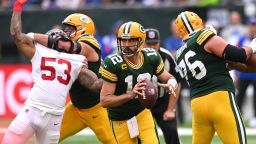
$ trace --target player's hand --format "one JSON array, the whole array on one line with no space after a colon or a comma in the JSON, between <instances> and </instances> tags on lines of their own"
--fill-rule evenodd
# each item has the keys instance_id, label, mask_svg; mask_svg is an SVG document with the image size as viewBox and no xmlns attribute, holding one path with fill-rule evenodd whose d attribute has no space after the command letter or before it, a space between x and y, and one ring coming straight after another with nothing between
<instances>
[{"instance_id":1,"label":"player's hand","mask_svg":"<svg viewBox=\"0 0 256 144\"><path fill-rule=\"evenodd\" d=\"M136 85L134 87L131 92L131 98L133 98L137 96L137 95L140 96L145 96L145 92L144 92L146 84L144 81L145 80L142 80L138 81Z\"/></svg>"},{"instance_id":2,"label":"player's hand","mask_svg":"<svg viewBox=\"0 0 256 144\"><path fill-rule=\"evenodd\" d=\"M173 110L169 110L165 111L165 112L163 116L163 120L167 121L170 120L174 119L175 117L175 111Z\"/></svg>"},{"instance_id":3,"label":"player's hand","mask_svg":"<svg viewBox=\"0 0 256 144\"><path fill-rule=\"evenodd\" d=\"M168 93L174 96L175 97L176 97L175 90L172 86L171 84L165 83L167 84L162 83L158 83L158 87L159 86L163 88L168 91Z\"/></svg>"},{"instance_id":4,"label":"player's hand","mask_svg":"<svg viewBox=\"0 0 256 144\"><path fill-rule=\"evenodd\" d=\"M256 53L256 38L255 38L251 41L250 45L251 49L252 47L253 53Z\"/></svg>"},{"instance_id":5,"label":"player's hand","mask_svg":"<svg viewBox=\"0 0 256 144\"><path fill-rule=\"evenodd\" d=\"M28 0L16 0L13 7L13 11L16 12L21 13L22 11L23 5L27 3Z\"/></svg>"},{"instance_id":6,"label":"player's hand","mask_svg":"<svg viewBox=\"0 0 256 144\"><path fill-rule=\"evenodd\" d=\"M83 63L86 67L87 69L88 67L88 61L86 57L83 62Z\"/></svg>"},{"instance_id":7,"label":"player's hand","mask_svg":"<svg viewBox=\"0 0 256 144\"><path fill-rule=\"evenodd\" d=\"M16 2L22 5L26 4L28 0L17 0L14 2Z\"/></svg>"}]
</instances>

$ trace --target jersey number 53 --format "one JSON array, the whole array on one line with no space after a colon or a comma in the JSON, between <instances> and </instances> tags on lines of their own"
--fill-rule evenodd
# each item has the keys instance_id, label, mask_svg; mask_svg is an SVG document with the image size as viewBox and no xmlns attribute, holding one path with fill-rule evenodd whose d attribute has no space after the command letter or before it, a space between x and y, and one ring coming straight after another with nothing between
<instances>
[{"instance_id":1,"label":"jersey number 53","mask_svg":"<svg viewBox=\"0 0 256 144\"><path fill-rule=\"evenodd\" d=\"M68 61L63 59L59 59L46 57L42 57L41 62L41 66L40 64L41 71L49 71L50 74L49 75L45 74L42 74L41 77L43 80L47 80L51 81L57 78L57 81L65 85L67 85L69 83L71 76L70 74L71 70L71 63ZM54 62L60 65L66 65L67 68L64 70L64 74L66 75L65 77L59 76L56 77L56 70L53 66L48 64L47 66L46 63L47 62L51 62L55 63Z\"/></svg>"}]
</instances>

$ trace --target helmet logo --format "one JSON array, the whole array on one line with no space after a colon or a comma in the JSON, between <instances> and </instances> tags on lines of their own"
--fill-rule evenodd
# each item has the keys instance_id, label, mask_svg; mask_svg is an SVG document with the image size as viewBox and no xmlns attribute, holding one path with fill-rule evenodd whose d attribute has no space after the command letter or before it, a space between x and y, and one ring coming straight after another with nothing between
<instances>
[{"instance_id":1,"label":"helmet logo","mask_svg":"<svg viewBox=\"0 0 256 144\"><path fill-rule=\"evenodd\" d=\"M81 21L87 24L89 24L91 22L90 19L86 18L88 17L81 16L80 19Z\"/></svg>"},{"instance_id":2,"label":"helmet logo","mask_svg":"<svg viewBox=\"0 0 256 144\"><path fill-rule=\"evenodd\" d=\"M142 33L145 33L145 31L144 27L140 25L140 27L139 28Z\"/></svg>"},{"instance_id":3,"label":"helmet logo","mask_svg":"<svg viewBox=\"0 0 256 144\"><path fill-rule=\"evenodd\" d=\"M152 39L156 37L154 32L152 31L150 31L148 35L150 39Z\"/></svg>"}]
</instances>

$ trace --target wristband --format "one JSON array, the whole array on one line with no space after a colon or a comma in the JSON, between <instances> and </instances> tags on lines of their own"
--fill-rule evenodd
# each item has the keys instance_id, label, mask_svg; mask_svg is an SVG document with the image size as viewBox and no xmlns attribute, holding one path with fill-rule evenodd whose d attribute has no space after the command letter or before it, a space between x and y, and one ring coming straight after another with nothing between
<instances>
[{"instance_id":1,"label":"wristband","mask_svg":"<svg viewBox=\"0 0 256 144\"><path fill-rule=\"evenodd\" d=\"M169 79L167 83L171 85L174 89L175 90L177 88L178 84L176 80L177 79L172 78L170 79Z\"/></svg>"},{"instance_id":2,"label":"wristband","mask_svg":"<svg viewBox=\"0 0 256 144\"><path fill-rule=\"evenodd\" d=\"M251 41L250 45L251 49L252 47L253 53L256 53L256 38L255 38Z\"/></svg>"},{"instance_id":3,"label":"wristband","mask_svg":"<svg viewBox=\"0 0 256 144\"><path fill-rule=\"evenodd\" d=\"M13 7L13 11L16 12L21 13L22 12L23 4L22 4L16 0Z\"/></svg>"},{"instance_id":4,"label":"wristband","mask_svg":"<svg viewBox=\"0 0 256 144\"><path fill-rule=\"evenodd\" d=\"M30 33L25 34L29 37L33 40L34 40L34 33L32 32L28 32Z\"/></svg>"}]
</instances>

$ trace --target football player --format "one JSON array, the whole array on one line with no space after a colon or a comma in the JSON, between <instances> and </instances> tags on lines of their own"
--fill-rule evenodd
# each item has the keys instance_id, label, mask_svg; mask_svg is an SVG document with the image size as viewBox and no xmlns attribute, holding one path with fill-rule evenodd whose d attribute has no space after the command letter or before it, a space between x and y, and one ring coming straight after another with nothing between
<instances>
[{"instance_id":1,"label":"football player","mask_svg":"<svg viewBox=\"0 0 256 144\"><path fill-rule=\"evenodd\" d=\"M165 112L165 117L168 118L172 117L176 102L176 97L174 91L177 86L177 82L175 78L164 69L164 64L158 52L150 48L146 48L142 49L144 44L146 35L143 26L139 23L130 21L125 23L118 29L117 42L119 53L108 56L104 61L100 68L100 73L103 80L103 84L100 96L102 105L107 108L113 131L118 143L123 144L123 143L136 144L139 142L144 143L150 143L155 144L159 143L153 118L150 110L143 107L139 101L137 96L143 96L144 85L147 84L142 81L146 79L152 80L154 75L167 84L158 84L168 90L171 96L172 101L169 105L169 111Z\"/></svg>"},{"instance_id":2,"label":"football player","mask_svg":"<svg viewBox=\"0 0 256 144\"><path fill-rule=\"evenodd\" d=\"M165 112L168 111L168 106L170 98L168 93L162 88L158 86L158 98L155 105L151 110L152 114L156 121L159 126L162 130L166 144L180 144L179 140L177 128L177 124L175 111L171 111L172 113L171 117L170 118L166 118L165 116ZM164 66L167 71L173 75L174 75L178 83L178 87L176 88L175 93L178 99L180 92L180 82L182 79L183 75L181 71L177 65L175 60L170 52L164 48L160 47L160 34L158 30L153 28L149 28L145 30L146 32L146 39L144 47L147 48L152 48L156 50L160 55L163 60L165 66Z\"/></svg>"},{"instance_id":3,"label":"football player","mask_svg":"<svg viewBox=\"0 0 256 144\"><path fill-rule=\"evenodd\" d=\"M256 51L256 47L251 48L251 47L238 48L235 46L229 44L222 38L216 35L213 31L208 28L205 28L201 18L196 13L188 11L186 11L179 14L176 19L176 27L178 34L185 44L176 52L176 60L178 64L183 71L185 77L191 89L192 128L192 144L210 144L214 134L216 131L222 143L242 144L246 144L246 134L242 118L239 109L236 104L234 96L235 88L226 66L228 60L230 61L246 63L251 56Z\"/></svg>"},{"instance_id":4,"label":"football player","mask_svg":"<svg viewBox=\"0 0 256 144\"><path fill-rule=\"evenodd\" d=\"M88 70L85 64L87 60L84 56L59 52L48 48L40 44L33 42L33 35L29 34L27 35L22 33L21 24L21 16L22 8L26 1L27 0L21 1L16 0L14 6L10 29L11 35L17 47L32 63L32 78L34 83L23 108L9 126L7 132L6 132L2 142L4 144L25 144L35 133L36 143L43 144L57 144L59 140L60 126L65 107L66 97L71 86L75 81L77 79L85 86L91 90L98 91L101 87L94 83L99 83L96 75L92 71ZM64 45L59 45L61 47L56 47L57 45L54 45L55 49L61 50L65 47L72 47L72 42L64 35L65 33L61 31L50 31L49 34L56 37L56 43L61 42L66 44Z\"/></svg>"},{"instance_id":5,"label":"football player","mask_svg":"<svg viewBox=\"0 0 256 144\"><path fill-rule=\"evenodd\" d=\"M95 92L83 87L79 81L75 81L71 88L70 93L71 102L66 107L63 118L61 126L60 137L60 141L64 140L64 139L77 133L87 127L93 130L97 137L102 143L107 144L112 144L116 143L114 136L112 133L106 109L101 106L100 102L100 98L99 91ZM88 69L92 70L96 74L98 74L99 69L101 62L101 53L100 46L98 42L94 37L95 29L94 23L92 19L88 16L80 13L74 13L65 18L63 22L64 30L73 43L73 44L78 46L75 48L68 48L64 50L68 52L82 55L87 57L88 63ZM35 41L45 46L52 48L52 46L56 40L52 37L46 35L35 33L34 35ZM65 43L60 42L61 45L65 45Z\"/></svg>"}]
</instances>

